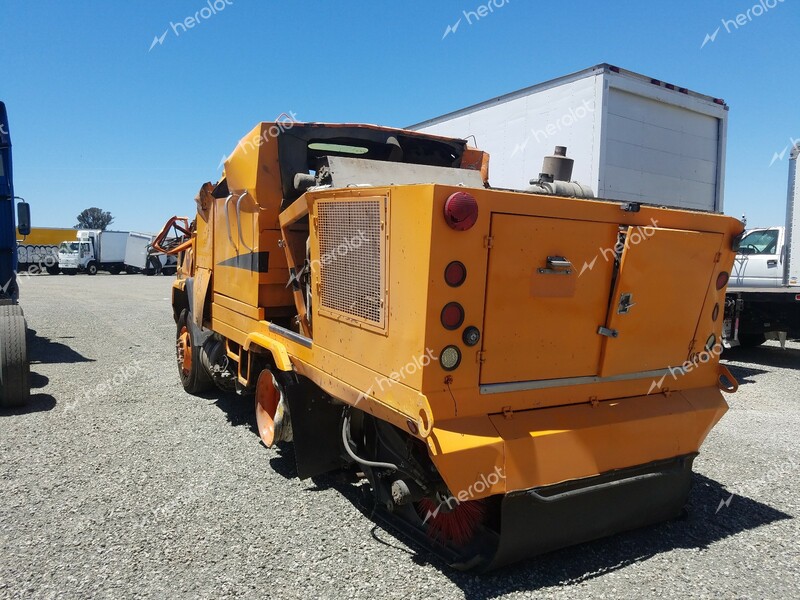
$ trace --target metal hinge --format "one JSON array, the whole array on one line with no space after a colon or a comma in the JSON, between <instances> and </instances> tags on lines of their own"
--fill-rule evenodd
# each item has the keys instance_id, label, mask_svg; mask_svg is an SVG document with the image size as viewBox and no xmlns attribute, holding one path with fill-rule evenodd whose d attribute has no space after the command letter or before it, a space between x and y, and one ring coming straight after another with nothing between
<instances>
[{"instance_id":1,"label":"metal hinge","mask_svg":"<svg viewBox=\"0 0 800 600\"><path fill-rule=\"evenodd\" d=\"M722 256L721 252L719 252L715 255L714 262L715 263L719 263L720 261Z\"/></svg>"},{"instance_id":2,"label":"metal hinge","mask_svg":"<svg viewBox=\"0 0 800 600\"><path fill-rule=\"evenodd\" d=\"M485 236L484 239L484 247L490 249L494 246L493 245L494 240L493 236Z\"/></svg>"},{"instance_id":3,"label":"metal hinge","mask_svg":"<svg viewBox=\"0 0 800 600\"><path fill-rule=\"evenodd\" d=\"M485 352L483 351L479 351L476 357L476 361L480 364L481 364L485 363L486 359Z\"/></svg>"},{"instance_id":4,"label":"metal hinge","mask_svg":"<svg viewBox=\"0 0 800 600\"><path fill-rule=\"evenodd\" d=\"M502 408L502 411L504 418L508 419L512 419L513 417L513 411L511 407L510 406L506 406Z\"/></svg>"},{"instance_id":5,"label":"metal hinge","mask_svg":"<svg viewBox=\"0 0 800 600\"><path fill-rule=\"evenodd\" d=\"M595 396L589 398L589 401L592 407L592 408L596 408L600 405L598 398Z\"/></svg>"},{"instance_id":6,"label":"metal hinge","mask_svg":"<svg viewBox=\"0 0 800 600\"><path fill-rule=\"evenodd\" d=\"M611 338L616 338L619 336L619 332L614 329L610 329L602 326L598 328L597 334L605 336Z\"/></svg>"}]
</instances>

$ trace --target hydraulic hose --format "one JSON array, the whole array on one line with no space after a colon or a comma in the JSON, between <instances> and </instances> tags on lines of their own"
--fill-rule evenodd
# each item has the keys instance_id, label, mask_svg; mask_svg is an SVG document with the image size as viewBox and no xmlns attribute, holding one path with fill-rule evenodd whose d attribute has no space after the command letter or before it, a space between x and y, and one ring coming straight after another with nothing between
<instances>
[{"instance_id":1,"label":"hydraulic hose","mask_svg":"<svg viewBox=\"0 0 800 600\"><path fill-rule=\"evenodd\" d=\"M356 462L362 465L373 468L383 468L395 471L399 471L397 466L391 463L371 461L359 457L353 452L348 439L348 433L350 422L350 414L349 409L345 414L343 421L342 434L342 439L344 447L349 456Z\"/></svg>"}]
</instances>

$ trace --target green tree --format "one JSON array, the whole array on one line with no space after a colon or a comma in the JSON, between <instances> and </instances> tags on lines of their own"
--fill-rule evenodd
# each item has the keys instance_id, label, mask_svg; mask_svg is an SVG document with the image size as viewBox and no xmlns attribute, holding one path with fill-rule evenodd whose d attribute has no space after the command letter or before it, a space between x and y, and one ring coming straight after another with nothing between
<instances>
[{"instance_id":1,"label":"green tree","mask_svg":"<svg viewBox=\"0 0 800 600\"><path fill-rule=\"evenodd\" d=\"M77 229L95 229L104 230L112 223L114 219L110 212L101 209L96 207L92 207L84 210L77 216L78 223L73 227Z\"/></svg>"}]
</instances>

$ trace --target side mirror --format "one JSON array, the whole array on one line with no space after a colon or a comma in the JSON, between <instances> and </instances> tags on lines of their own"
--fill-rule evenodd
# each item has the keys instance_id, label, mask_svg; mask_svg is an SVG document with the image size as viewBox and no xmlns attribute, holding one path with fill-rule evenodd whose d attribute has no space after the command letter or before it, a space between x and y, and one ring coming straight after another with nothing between
<instances>
[{"instance_id":1,"label":"side mirror","mask_svg":"<svg viewBox=\"0 0 800 600\"><path fill-rule=\"evenodd\" d=\"M31 223L30 206L26 201L22 201L17 204L17 221L18 231L20 235L25 236L29 235L31 231Z\"/></svg>"}]
</instances>

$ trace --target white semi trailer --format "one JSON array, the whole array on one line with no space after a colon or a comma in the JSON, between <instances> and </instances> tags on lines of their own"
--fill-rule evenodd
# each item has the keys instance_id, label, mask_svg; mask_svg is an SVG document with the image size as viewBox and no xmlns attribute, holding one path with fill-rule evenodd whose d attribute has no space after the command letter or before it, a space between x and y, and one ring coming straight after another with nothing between
<instances>
[{"instance_id":1,"label":"white semi trailer","mask_svg":"<svg viewBox=\"0 0 800 600\"><path fill-rule=\"evenodd\" d=\"M791 149L785 225L747 230L741 242L729 283L726 306L725 336L732 345L753 346L761 344L769 337L779 338L783 343L787 338L800 338L800 212L797 208L800 201L800 144Z\"/></svg>"},{"instance_id":2,"label":"white semi trailer","mask_svg":"<svg viewBox=\"0 0 800 600\"><path fill-rule=\"evenodd\" d=\"M574 180L591 187L599 197L716 212L723 211L724 173L728 108L723 100L700 94L679 86L604 64L518 91L411 126L415 130L444 136L475 139L475 145L491 155L491 186L525 190L538 176L543 157L551 154L554 146L567 146L570 157L575 160Z\"/></svg>"}]
</instances>

